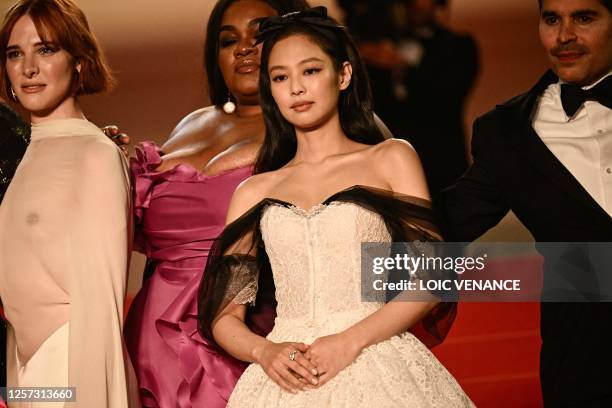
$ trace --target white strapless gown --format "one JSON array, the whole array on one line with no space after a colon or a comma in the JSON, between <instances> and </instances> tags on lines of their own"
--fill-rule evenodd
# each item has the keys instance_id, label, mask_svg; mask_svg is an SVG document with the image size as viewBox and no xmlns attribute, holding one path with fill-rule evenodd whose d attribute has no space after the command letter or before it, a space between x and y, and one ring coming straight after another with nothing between
<instances>
[{"instance_id":1,"label":"white strapless gown","mask_svg":"<svg viewBox=\"0 0 612 408\"><path fill-rule=\"evenodd\" d=\"M389 242L390 238L382 217L353 203L332 202L326 205L320 204L309 211L277 204L268 206L262 215L260 228L272 269L276 288L277 314L274 327L266 338L275 342L303 342L309 344L319 337L340 332L381 308L383 303L361 303L361 242ZM470 407L474 406L453 377L424 345L410 333L405 333L364 349L357 359L321 388L292 394L285 391L269 378L258 364L251 364L240 378L227 407L309 407L377 407Z\"/></svg>"}]
</instances>

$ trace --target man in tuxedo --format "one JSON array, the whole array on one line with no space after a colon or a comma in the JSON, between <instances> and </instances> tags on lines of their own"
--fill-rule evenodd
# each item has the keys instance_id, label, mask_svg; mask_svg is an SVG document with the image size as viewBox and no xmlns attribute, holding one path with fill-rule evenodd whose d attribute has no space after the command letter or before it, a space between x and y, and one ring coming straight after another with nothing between
<instances>
[{"instance_id":1,"label":"man in tuxedo","mask_svg":"<svg viewBox=\"0 0 612 408\"><path fill-rule=\"evenodd\" d=\"M540 0L540 38L552 67L531 90L500 105L474 122L472 146L473 163L457 183L440 195L438 204L447 223L447 238L458 241L472 241L499 222L511 209L538 241L597 242L612 242L612 0ZM543 303L541 307L541 348L540 371L544 402L546 407L612 407L612 302ZM545 256L544 275L546 291L547 278L559 273ZM578 271L588 280L591 271L586 268Z\"/></svg>"}]
</instances>

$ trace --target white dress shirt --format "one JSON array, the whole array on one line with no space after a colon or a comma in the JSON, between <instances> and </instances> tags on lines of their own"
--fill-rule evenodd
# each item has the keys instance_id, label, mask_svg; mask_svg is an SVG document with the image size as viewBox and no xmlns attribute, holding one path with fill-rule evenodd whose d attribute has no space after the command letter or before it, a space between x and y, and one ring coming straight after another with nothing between
<instances>
[{"instance_id":1,"label":"white dress shirt","mask_svg":"<svg viewBox=\"0 0 612 408\"><path fill-rule=\"evenodd\" d=\"M587 101L576 113L573 118L568 118L562 106L561 99L561 81L549 86L540 97L533 121L533 126L537 134L556 157L570 172L592 197L608 214L612 216L612 110L596 101ZM594 84L582 88L589 89L608 76L612 75L611 71Z\"/></svg>"}]
</instances>

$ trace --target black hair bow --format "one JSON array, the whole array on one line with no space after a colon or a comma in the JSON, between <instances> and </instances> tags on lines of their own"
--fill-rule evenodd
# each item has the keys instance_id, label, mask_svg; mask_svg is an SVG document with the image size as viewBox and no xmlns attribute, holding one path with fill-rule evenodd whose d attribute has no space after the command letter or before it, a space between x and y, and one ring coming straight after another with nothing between
<instances>
[{"instance_id":1,"label":"black hair bow","mask_svg":"<svg viewBox=\"0 0 612 408\"><path fill-rule=\"evenodd\" d=\"M288 13L281 16L273 16L263 19L260 23L255 45L265 41L271 37L271 35L295 23L302 23L323 28L341 29L345 28L327 16L327 8L323 6L318 6L304 10Z\"/></svg>"}]
</instances>

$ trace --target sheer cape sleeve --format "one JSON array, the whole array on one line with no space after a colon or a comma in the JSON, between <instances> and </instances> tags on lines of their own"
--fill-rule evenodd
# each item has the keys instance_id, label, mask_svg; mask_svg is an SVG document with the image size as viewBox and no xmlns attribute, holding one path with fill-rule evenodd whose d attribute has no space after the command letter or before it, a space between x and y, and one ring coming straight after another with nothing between
<instances>
[{"instance_id":1,"label":"sheer cape sleeve","mask_svg":"<svg viewBox=\"0 0 612 408\"><path fill-rule=\"evenodd\" d=\"M77 388L78 407L102 407L108 406L125 408L139 406L135 375L122 336L124 298L126 293L132 230L129 175L126 161L118 148L100 136L97 140L91 137L88 146L80 149L83 164L78 173L80 178L80 204L74 208L73 221L78 226L72 238L72 245L76 252L72 256L70 326L69 382Z\"/></svg>"},{"instance_id":2,"label":"sheer cape sleeve","mask_svg":"<svg viewBox=\"0 0 612 408\"><path fill-rule=\"evenodd\" d=\"M248 303L246 324L254 333L264 336L270 332L274 323L276 301L274 296L275 290L270 263L265 250L259 225L262 214L267 206L279 200L264 199L241 217L227 226L215 242L211 250L199 290L198 306L199 328L201 335L215 344L212 334L212 323L221 311L231 302L242 304ZM441 239L429 202L415 197L398 194L385 190L359 186L355 186L335 194L327 199L323 204L334 202L346 202L353 203L380 215L385 223L393 242L432 241L440 241ZM456 303L438 303L431 312L409 330L428 347L432 347L442 342L450 329L456 315ZM240 253L227 253L231 248L235 248L240 241L248 240L248 246L242 245Z\"/></svg>"}]
</instances>

